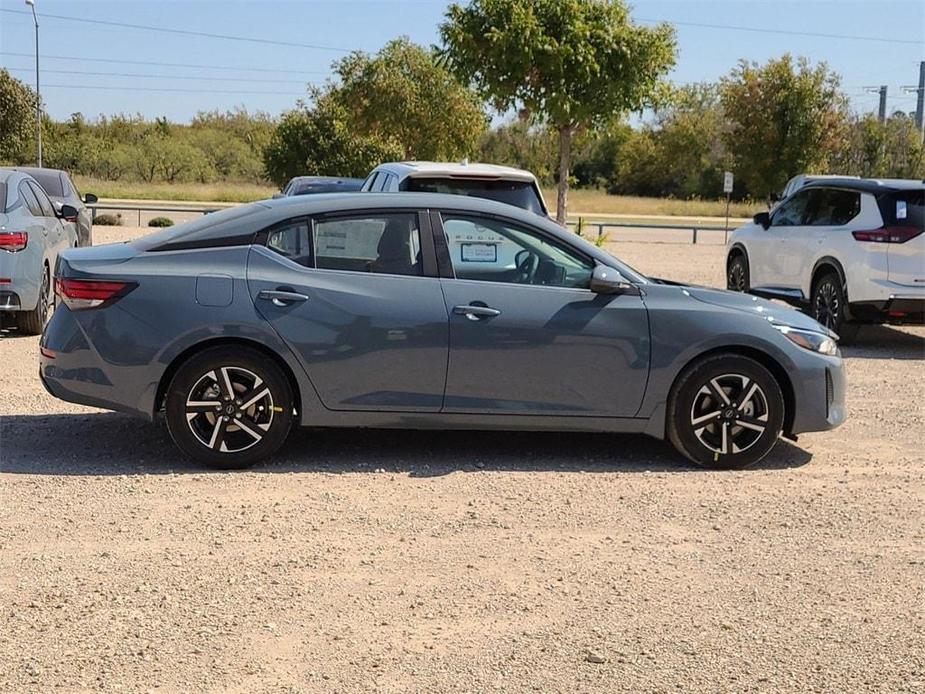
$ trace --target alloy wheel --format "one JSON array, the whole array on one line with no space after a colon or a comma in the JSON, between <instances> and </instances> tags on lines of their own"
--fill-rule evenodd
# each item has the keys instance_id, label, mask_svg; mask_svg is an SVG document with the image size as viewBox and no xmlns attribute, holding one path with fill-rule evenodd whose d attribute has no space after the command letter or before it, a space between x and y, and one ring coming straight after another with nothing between
<instances>
[{"instance_id":1,"label":"alloy wheel","mask_svg":"<svg viewBox=\"0 0 925 694\"><path fill-rule=\"evenodd\" d=\"M39 315L38 317L41 325L44 326L48 318L48 311L50 302L49 298L50 290L49 274L46 269L43 273L38 302L39 310Z\"/></svg>"},{"instance_id":2,"label":"alloy wheel","mask_svg":"<svg viewBox=\"0 0 925 694\"><path fill-rule=\"evenodd\" d=\"M724 374L711 379L701 387L694 398L690 415L690 424L694 434L701 444L711 451L724 455L740 453L750 448L758 442L769 426L769 409L767 396L755 380L741 374Z\"/></svg>"},{"instance_id":3,"label":"alloy wheel","mask_svg":"<svg viewBox=\"0 0 925 694\"><path fill-rule=\"evenodd\" d=\"M731 265L728 272L727 282L728 288L736 291L743 292L747 290L745 272L743 265L739 262L734 261Z\"/></svg>"},{"instance_id":4,"label":"alloy wheel","mask_svg":"<svg viewBox=\"0 0 925 694\"><path fill-rule=\"evenodd\" d=\"M814 304L813 308L814 318L820 323L826 327L833 330L837 328L840 315L840 311L841 307L837 289L831 281L824 281L817 288L814 298Z\"/></svg>"},{"instance_id":5,"label":"alloy wheel","mask_svg":"<svg viewBox=\"0 0 925 694\"><path fill-rule=\"evenodd\" d=\"M224 366L213 369L201 376L190 390L185 403L185 412L188 425L193 434L202 445L214 451L225 453L235 453L248 449L261 441L271 427L276 409L270 388L258 375L245 368L230 366Z\"/></svg>"}]
</instances>

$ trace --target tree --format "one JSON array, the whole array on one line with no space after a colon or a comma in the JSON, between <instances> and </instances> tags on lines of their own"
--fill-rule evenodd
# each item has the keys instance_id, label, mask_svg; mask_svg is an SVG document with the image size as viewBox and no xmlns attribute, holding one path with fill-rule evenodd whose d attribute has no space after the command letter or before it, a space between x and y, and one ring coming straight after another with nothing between
<instances>
[{"instance_id":1,"label":"tree","mask_svg":"<svg viewBox=\"0 0 925 694\"><path fill-rule=\"evenodd\" d=\"M851 123L847 146L836 156L833 166L840 173L865 177L890 178L925 178L925 151L920 134L912 118L900 111L895 111L883 124L871 113Z\"/></svg>"},{"instance_id":2,"label":"tree","mask_svg":"<svg viewBox=\"0 0 925 694\"><path fill-rule=\"evenodd\" d=\"M557 220L563 224L566 219L572 137L579 131L600 126L630 111L638 111L658 101L661 79L674 64L676 50L673 30L667 25L644 27L633 25L624 0L475 0L466 7L453 3L440 30L448 65L461 79L469 83L500 112L518 108L557 131L559 152Z\"/></svg>"},{"instance_id":3,"label":"tree","mask_svg":"<svg viewBox=\"0 0 925 694\"><path fill-rule=\"evenodd\" d=\"M320 175L362 177L384 160L401 158L402 147L392 140L385 141L359 132L352 126L346 109L332 96L315 90L313 105L300 102L298 106L284 115L264 152L264 162L268 177L281 186L292 177L300 175Z\"/></svg>"},{"instance_id":4,"label":"tree","mask_svg":"<svg viewBox=\"0 0 925 694\"><path fill-rule=\"evenodd\" d=\"M789 54L761 66L744 61L721 81L722 105L731 125L724 138L734 160L736 170L753 196L766 197L780 190L789 178L800 173L816 173L826 170L830 160L844 145L848 121L848 104L839 87L839 77L828 69L824 62L812 68L806 58L801 58L795 63Z\"/></svg>"},{"instance_id":5,"label":"tree","mask_svg":"<svg viewBox=\"0 0 925 694\"><path fill-rule=\"evenodd\" d=\"M0 160L13 160L24 148L34 133L36 97L34 92L22 82L12 77L6 69L0 69Z\"/></svg>"},{"instance_id":6,"label":"tree","mask_svg":"<svg viewBox=\"0 0 925 694\"><path fill-rule=\"evenodd\" d=\"M353 128L381 140L394 139L403 147L403 159L452 160L474 155L480 138L487 128L487 120L478 96L460 82L443 66L436 63L434 53L402 38L388 42L373 58L362 52L354 52L332 66L339 82L332 88L332 95L348 113Z\"/></svg>"}]
</instances>

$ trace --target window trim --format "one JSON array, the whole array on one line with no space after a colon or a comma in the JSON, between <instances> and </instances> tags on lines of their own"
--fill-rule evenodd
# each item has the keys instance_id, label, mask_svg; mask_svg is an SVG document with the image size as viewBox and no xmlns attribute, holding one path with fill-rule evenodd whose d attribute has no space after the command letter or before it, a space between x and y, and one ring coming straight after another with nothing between
<instances>
[{"instance_id":1,"label":"window trim","mask_svg":"<svg viewBox=\"0 0 925 694\"><path fill-rule=\"evenodd\" d=\"M504 285L589 292L589 288L569 287L546 285L516 284L508 282L497 282L492 280L457 278L448 245L442 217L444 213L466 217L481 217L498 221L536 233L540 238L555 246L565 247L568 251L586 262L593 268L601 263L595 258L539 227L498 214L443 208L431 210L431 220L441 279L451 279L460 281L471 282L489 283L495 285Z\"/></svg>"},{"instance_id":2,"label":"window trim","mask_svg":"<svg viewBox=\"0 0 925 694\"><path fill-rule=\"evenodd\" d=\"M18 187L19 195L22 200L23 204L29 212L31 216L37 219L44 217L37 197L32 189L32 187L28 185L28 180L25 179L20 182ZM24 188L31 194L39 208L39 213L32 209L24 192Z\"/></svg>"}]
</instances>

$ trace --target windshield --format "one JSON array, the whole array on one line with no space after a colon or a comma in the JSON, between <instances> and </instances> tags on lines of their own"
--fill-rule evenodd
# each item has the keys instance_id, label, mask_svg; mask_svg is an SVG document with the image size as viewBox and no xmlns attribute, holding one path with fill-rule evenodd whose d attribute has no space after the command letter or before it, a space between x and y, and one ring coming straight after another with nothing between
<instances>
[{"instance_id":1,"label":"windshield","mask_svg":"<svg viewBox=\"0 0 925 694\"><path fill-rule=\"evenodd\" d=\"M410 177L403 183L402 190L462 195L484 198L508 204L542 215L546 213L535 186L531 182L503 180L446 178Z\"/></svg>"}]
</instances>

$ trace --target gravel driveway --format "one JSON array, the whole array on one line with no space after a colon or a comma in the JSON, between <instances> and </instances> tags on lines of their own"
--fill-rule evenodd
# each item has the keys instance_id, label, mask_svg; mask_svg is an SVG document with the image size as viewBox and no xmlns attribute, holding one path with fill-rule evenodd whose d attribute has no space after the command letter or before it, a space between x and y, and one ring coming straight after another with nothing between
<instances>
[{"instance_id":1,"label":"gravel driveway","mask_svg":"<svg viewBox=\"0 0 925 694\"><path fill-rule=\"evenodd\" d=\"M871 328L847 354L850 420L837 432L802 436L798 445L782 442L759 468L740 472L707 472L685 466L667 444L641 437L611 435L298 431L274 464L246 472L205 472L178 458L164 428L50 398L37 379L37 340L4 331L0 346L0 692L60 690L296 692L301 691L466 691L613 692L738 691L925 692L925 454L925 329ZM649 274L716 285L723 283L721 245L616 243L612 251ZM96 228L98 243L131 235L135 230Z\"/></svg>"}]
</instances>

